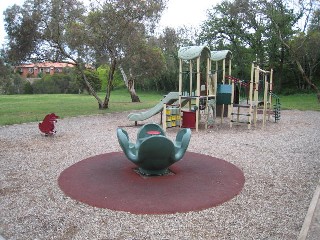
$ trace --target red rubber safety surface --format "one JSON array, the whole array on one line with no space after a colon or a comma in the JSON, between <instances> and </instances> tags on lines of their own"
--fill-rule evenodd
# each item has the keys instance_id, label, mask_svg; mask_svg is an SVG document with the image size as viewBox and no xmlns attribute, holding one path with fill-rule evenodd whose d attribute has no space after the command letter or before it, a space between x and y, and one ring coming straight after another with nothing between
<instances>
[{"instance_id":1,"label":"red rubber safety surface","mask_svg":"<svg viewBox=\"0 0 320 240\"><path fill-rule=\"evenodd\" d=\"M124 211L139 214L168 214L180 212L197 211L213 207L228 201L241 192L244 185L245 180L243 172L237 167L229 162L206 155L191 152L187 152L182 160L172 165L170 169L173 174L164 176L142 177L135 170L137 166L130 162L122 152L112 152L87 158L71 166L63 171L59 176L58 183L64 193L74 199L92 206L120 211Z\"/></svg>"}]
</instances>

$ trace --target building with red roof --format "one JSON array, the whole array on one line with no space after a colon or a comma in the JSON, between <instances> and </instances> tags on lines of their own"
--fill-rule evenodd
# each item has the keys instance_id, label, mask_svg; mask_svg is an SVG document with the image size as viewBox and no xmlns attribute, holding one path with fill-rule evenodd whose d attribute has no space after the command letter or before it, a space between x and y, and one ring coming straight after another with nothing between
<instances>
[{"instance_id":1,"label":"building with red roof","mask_svg":"<svg viewBox=\"0 0 320 240\"><path fill-rule=\"evenodd\" d=\"M23 64L15 67L15 72L16 72L20 73L22 77L29 78L37 78L39 74L39 73L48 74L52 75L56 73L62 73L64 68L73 67L74 67L74 65L70 63L52 62L42 62L40 63Z\"/></svg>"}]
</instances>

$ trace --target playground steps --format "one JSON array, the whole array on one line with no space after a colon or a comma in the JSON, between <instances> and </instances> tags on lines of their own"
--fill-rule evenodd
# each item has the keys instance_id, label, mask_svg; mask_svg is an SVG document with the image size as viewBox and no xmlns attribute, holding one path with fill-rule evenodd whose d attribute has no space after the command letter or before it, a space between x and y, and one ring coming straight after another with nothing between
<instances>
[{"instance_id":1,"label":"playground steps","mask_svg":"<svg viewBox=\"0 0 320 240\"><path fill-rule=\"evenodd\" d=\"M245 124L252 124L250 122L242 121L231 120L232 123Z\"/></svg>"},{"instance_id":2,"label":"playground steps","mask_svg":"<svg viewBox=\"0 0 320 240\"><path fill-rule=\"evenodd\" d=\"M243 113L236 113L232 112L231 115L240 116L247 116L248 117L252 115L248 113L247 114Z\"/></svg>"},{"instance_id":3,"label":"playground steps","mask_svg":"<svg viewBox=\"0 0 320 240\"><path fill-rule=\"evenodd\" d=\"M230 126L232 126L234 124L246 124L249 130L251 128L252 122L256 123L255 122L257 111L257 107L252 105L251 106L248 104L234 104L232 110L231 114L230 112L231 117L230 122Z\"/></svg>"}]
</instances>

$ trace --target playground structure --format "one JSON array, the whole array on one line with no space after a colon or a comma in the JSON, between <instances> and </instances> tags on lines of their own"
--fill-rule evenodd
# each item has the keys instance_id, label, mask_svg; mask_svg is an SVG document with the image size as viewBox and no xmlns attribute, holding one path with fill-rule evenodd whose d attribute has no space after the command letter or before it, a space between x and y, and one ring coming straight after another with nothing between
<instances>
[{"instance_id":1,"label":"playground structure","mask_svg":"<svg viewBox=\"0 0 320 240\"><path fill-rule=\"evenodd\" d=\"M147 119L160 112L162 112L161 118L164 131L169 127L174 127L191 128L198 131L200 124L204 125L205 129L212 127L216 122L216 118L220 117L222 124L225 116L229 119L230 125L245 123L250 130L252 124L256 125L258 113L262 114L263 128L267 119L270 120L270 116L272 112L276 122L280 119L280 99L272 92L273 80L273 70L267 71L260 68L257 64L253 63L251 69L251 79L246 81L233 77L231 72L232 66L232 54L230 50L212 51L206 46L189 46L185 47L181 47L178 52L179 62L179 92L171 92L153 108L145 112L129 114L128 118L137 125L137 121L142 121ZM276 103L272 106L272 98L276 98Z\"/></svg>"},{"instance_id":2,"label":"playground structure","mask_svg":"<svg viewBox=\"0 0 320 240\"><path fill-rule=\"evenodd\" d=\"M230 111L232 96L232 88L231 81L227 84L225 84L226 70L230 76L231 74L231 64L232 54L229 50L215 51L211 51L207 46L190 46L188 47L181 47L178 53L179 60L179 102L181 107L183 101L188 101L187 108L181 108L181 112L182 118L181 127L186 127L195 128L197 132L202 120L204 124L205 128L211 127L215 122L216 116L221 116L221 122L224 116L225 108L229 113ZM219 65L222 65L222 70L219 69Z\"/></svg>"},{"instance_id":3,"label":"playground structure","mask_svg":"<svg viewBox=\"0 0 320 240\"><path fill-rule=\"evenodd\" d=\"M273 80L273 70L267 71L262 69L254 63L252 63L251 72L251 76L250 83L231 76L226 76L227 79L231 80L232 86L232 96L231 113L230 128L234 123L241 124L247 124L249 130L252 124L256 125L257 120L257 116L260 112L262 115L263 128L265 125L266 119L270 120L270 116L272 112L276 121L280 120L280 101L279 97L272 92ZM276 103L274 104L272 110L272 97L276 98Z\"/></svg>"}]
</instances>

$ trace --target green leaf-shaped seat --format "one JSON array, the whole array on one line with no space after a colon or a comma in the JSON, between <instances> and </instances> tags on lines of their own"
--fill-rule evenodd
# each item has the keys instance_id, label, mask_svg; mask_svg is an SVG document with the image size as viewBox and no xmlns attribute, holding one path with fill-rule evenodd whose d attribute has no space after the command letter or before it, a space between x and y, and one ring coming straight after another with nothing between
<instances>
[{"instance_id":1,"label":"green leaf-shaped seat","mask_svg":"<svg viewBox=\"0 0 320 240\"><path fill-rule=\"evenodd\" d=\"M162 128L156 124L145 124L138 132L136 144L130 142L128 134L126 131L120 128L117 129L117 135L119 143L127 158L139 167L139 171L143 174L148 175L162 175L167 173L169 166L182 159L186 151L190 141L191 135L191 129L181 129L176 136L176 141L174 142L167 138Z\"/></svg>"}]
</instances>

